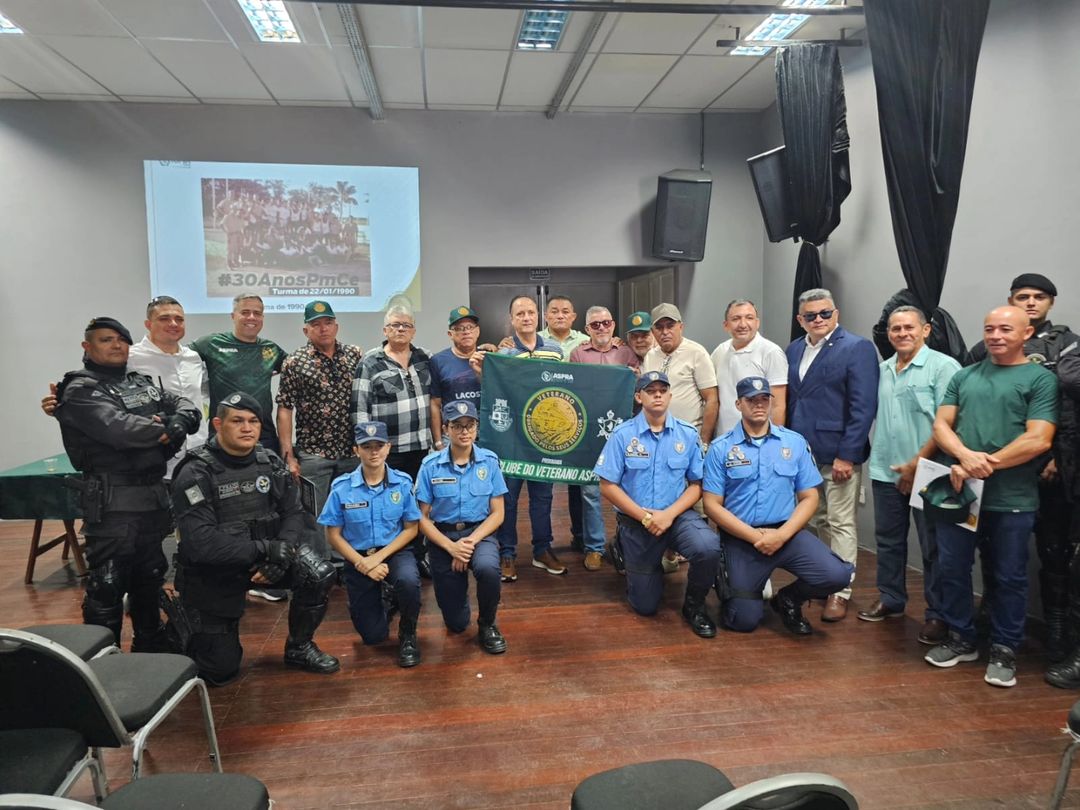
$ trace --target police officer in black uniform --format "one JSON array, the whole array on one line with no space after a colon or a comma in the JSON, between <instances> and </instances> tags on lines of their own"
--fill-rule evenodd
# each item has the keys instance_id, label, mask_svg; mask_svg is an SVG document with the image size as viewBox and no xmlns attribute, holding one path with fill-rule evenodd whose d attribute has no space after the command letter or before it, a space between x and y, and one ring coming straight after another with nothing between
<instances>
[{"instance_id":1,"label":"police officer in black uniform","mask_svg":"<svg viewBox=\"0 0 1080 810\"><path fill-rule=\"evenodd\" d=\"M300 541L306 528L298 488L284 463L277 455L258 444L263 414L257 400L243 392L225 396L212 423L216 433L205 446L191 450L173 473L172 498L180 535L176 582L180 602L170 605L170 618L183 651L196 661L202 678L212 685L222 685L238 675L243 652L239 638L239 620L245 610L245 594L250 587L276 586L290 588L289 633L283 657L286 665L326 675L339 670L339 660L320 650L312 639L326 612L329 593L336 575L333 565Z\"/></svg>"},{"instance_id":2,"label":"police officer in black uniform","mask_svg":"<svg viewBox=\"0 0 1080 810\"><path fill-rule=\"evenodd\" d=\"M1070 575L1070 562L1074 556L1080 524L1080 478L1077 474L1079 427L1076 400L1060 385L1060 419L1054 439L1052 453L1040 475L1040 505L1035 526L1036 548L1041 562L1040 589L1047 632L1047 652L1051 661L1061 661L1069 651L1070 645L1080 642L1080 568ZM1014 278L1007 303L1025 310L1035 331L1025 343L1023 351L1031 362L1038 363L1058 375L1061 360L1080 350L1080 339L1068 326L1052 323L1048 317L1057 293L1056 286L1045 275L1026 273ZM986 355L985 345L981 341L969 351L969 364L982 360ZM1076 660L1075 686L1080 686L1080 656ZM986 591L983 602L992 600L992 592ZM985 573L987 569L984 561L984 583L993 581ZM1046 679L1054 682L1051 666Z\"/></svg>"},{"instance_id":3,"label":"police officer in black uniform","mask_svg":"<svg viewBox=\"0 0 1080 810\"><path fill-rule=\"evenodd\" d=\"M83 608L84 623L109 627L119 644L123 620L124 598L126 594L134 632L132 651L160 651L168 648L159 613L159 595L167 568L161 541L172 529L167 488L163 481L167 461L183 446L186 435L197 430L201 414L190 401L163 391L147 376L126 369L132 339L129 331L115 319L98 316L85 328L83 369L67 373L58 387L55 415L60 423L64 447L74 467L82 472L81 480L70 481L81 493L89 569Z\"/></svg>"}]
</instances>

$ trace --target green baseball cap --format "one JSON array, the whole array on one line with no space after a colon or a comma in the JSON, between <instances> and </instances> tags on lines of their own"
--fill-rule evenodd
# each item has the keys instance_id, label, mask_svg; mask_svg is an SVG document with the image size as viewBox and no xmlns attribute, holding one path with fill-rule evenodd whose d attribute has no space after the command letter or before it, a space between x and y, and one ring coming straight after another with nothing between
<instances>
[{"instance_id":1,"label":"green baseball cap","mask_svg":"<svg viewBox=\"0 0 1080 810\"><path fill-rule=\"evenodd\" d=\"M650 331L652 324L652 318L649 312L639 311L630 315L627 322L627 332Z\"/></svg>"},{"instance_id":2,"label":"green baseball cap","mask_svg":"<svg viewBox=\"0 0 1080 810\"><path fill-rule=\"evenodd\" d=\"M452 326L459 321L466 318L471 318L479 324L479 317L473 309L465 305L461 305L452 309L449 314L448 319L448 326Z\"/></svg>"},{"instance_id":3,"label":"green baseball cap","mask_svg":"<svg viewBox=\"0 0 1080 810\"><path fill-rule=\"evenodd\" d=\"M970 506L977 497L966 482L958 493L953 487L950 476L946 474L934 479L920 490L919 494L923 501L925 514L936 521L957 524L966 522L970 512Z\"/></svg>"},{"instance_id":4,"label":"green baseball cap","mask_svg":"<svg viewBox=\"0 0 1080 810\"><path fill-rule=\"evenodd\" d=\"M316 300L307 304L304 311L304 322L309 323L320 318L328 318L337 319L329 303L320 300Z\"/></svg>"}]
</instances>

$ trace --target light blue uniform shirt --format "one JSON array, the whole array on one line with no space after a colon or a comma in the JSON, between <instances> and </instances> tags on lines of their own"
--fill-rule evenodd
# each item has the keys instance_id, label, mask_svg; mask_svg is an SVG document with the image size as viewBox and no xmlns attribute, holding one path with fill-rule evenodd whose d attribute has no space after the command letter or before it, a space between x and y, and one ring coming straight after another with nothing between
<instances>
[{"instance_id":1,"label":"light blue uniform shirt","mask_svg":"<svg viewBox=\"0 0 1080 810\"><path fill-rule=\"evenodd\" d=\"M902 372L896 374L896 355L880 364L877 413L869 464L871 480L895 483L900 475L889 467L908 462L930 438L935 413L943 400L948 383L961 366L957 361L924 345Z\"/></svg>"},{"instance_id":2,"label":"light blue uniform shirt","mask_svg":"<svg viewBox=\"0 0 1080 810\"><path fill-rule=\"evenodd\" d=\"M450 458L450 447L425 457L418 474L416 497L419 502L431 504L430 518L437 523L480 522L490 515L490 499L505 494L508 490L500 468L499 460L495 453L486 449L474 446L472 460L463 467L455 465Z\"/></svg>"},{"instance_id":3,"label":"light blue uniform shirt","mask_svg":"<svg viewBox=\"0 0 1080 810\"><path fill-rule=\"evenodd\" d=\"M405 473L386 467L386 476L380 485L371 488L364 480L362 468L336 478L333 482L326 503L317 521L323 525L340 527L344 537L351 547L358 551L384 547L403 531L405 522L419 521L420 517L419 509L412 491L412 479Z\"/></svg>"},{"instance_id":4,"label":"light blue uniform shirt","mask_svg":"<svg viewBox=\"0 0 1080 810\"><path fill-rule=\"evenodd\" d=\"M734 428L712 442L705 459L703 490L724 497L724 508L747 524L754 527L782 523L790 517L797 503L796 493L816 487L823 482L807 442L800 433L770 423L770 431L758 442L746 436L741 420Z\"/></svg>"},{"instance_id":5,"label":"light blue uniform shirt","mask_svg":"<svg viewBox=\"0 0 1080 810\"><path fill-rule=\"evenodd\" d=\"M594 468L595 474L605 480L617 484L641 507L648 510L661 510L671 506L686 490L688 482L700 482L703 472L703 459L698 431L690 424L673 416L668 412L663 430L657 434L652 431L643 412L614 429Z\"/></svg>"}]
</instances>

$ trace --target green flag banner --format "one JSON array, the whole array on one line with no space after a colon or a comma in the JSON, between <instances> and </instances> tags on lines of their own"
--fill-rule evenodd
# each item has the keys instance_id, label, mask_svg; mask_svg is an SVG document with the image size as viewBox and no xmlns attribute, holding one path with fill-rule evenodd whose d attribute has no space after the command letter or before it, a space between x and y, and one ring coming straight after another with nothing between
<instances>
[{"instance_id":1,"label":"green flag banner","mask_svg":"<svg viewBox=\"0 0 1080 810\"><path fill-rule=\"evenodd\" d=\"M597 479L592 470L612 430L632 415L635 375L629 368L518 358L488 353L484 359L480 416L480 445L498 454L504 475L529 480L583 484L597 483Z\"/></svg>"}]
</instances>

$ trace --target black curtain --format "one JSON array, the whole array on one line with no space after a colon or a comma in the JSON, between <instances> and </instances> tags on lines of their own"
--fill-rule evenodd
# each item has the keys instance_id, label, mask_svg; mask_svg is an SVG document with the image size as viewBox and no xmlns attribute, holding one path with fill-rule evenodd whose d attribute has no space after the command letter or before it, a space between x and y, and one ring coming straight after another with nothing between
<instances>
[{"instance_id":1,"label":"black curtain","mask_svg":"<svg viewBox=\"0 0 1080 810\"><path fill-rule=\"evenodd\" d=\"M936 325L929 342L933 348L952 354L950 343L963 342L950 315L938 307L943 289L960 188L976 69L990 0L865 0L865 13L875 84L886 180L894 234L904 279L917 304Z\"/></svg>"},{"instance_id":2,"label":"black curtain","mask_svg":"<svg viewBox=\"0 0 1080 810\"><path fill-rule=\"evenodd\" d=\"M846 124L846 106L839 57L835 46L802 44L778 49L776 59L777 105L784 136L786 165L790 186L791 217L796 223L796 238L803 240L798 259L793 297L792 341L804 333L795 318L798 296L806 290L822 286L821 265L817 246L824 242L840 222L840 205L850 192L849 140Z\"/></svg>"}]
</instances>

